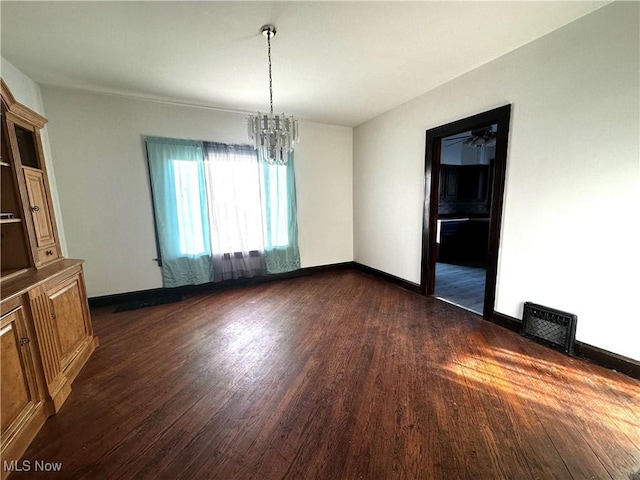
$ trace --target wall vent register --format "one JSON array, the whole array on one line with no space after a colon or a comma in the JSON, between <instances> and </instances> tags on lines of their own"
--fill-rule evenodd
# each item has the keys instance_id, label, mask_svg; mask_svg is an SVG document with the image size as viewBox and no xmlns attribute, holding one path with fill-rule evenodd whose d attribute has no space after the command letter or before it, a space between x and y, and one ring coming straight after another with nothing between
<instances>
[{"instance_id":1,"label":"wall vent register","mask_svg":"<svg viewBox=\"0 0 640 480\"><path fill-rule=\"evenodd\" d=\"M525 302L524 306L522 324L520 333L524 336L551 347L562 351L570 355L574 355L574 350L577 316L573 314L557 310L530 302Z\"/></svg>"}]
</instances>

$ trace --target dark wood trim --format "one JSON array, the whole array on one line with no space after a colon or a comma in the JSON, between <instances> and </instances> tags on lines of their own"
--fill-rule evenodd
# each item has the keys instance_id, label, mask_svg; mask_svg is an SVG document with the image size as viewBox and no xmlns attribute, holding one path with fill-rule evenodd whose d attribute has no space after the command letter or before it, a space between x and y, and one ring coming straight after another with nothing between
<instances>
[{"instance_id":1,"label":"dark wood trim","mask_svg":"<svg viewBox=\"0 0 640 480\"><path fill-rule=\"evenodd\" d=\"M576 341L575 346L576 356L605 367L624 374L636 379L640 380L640 362L630 358L610 352L588 344Z\"/></svg>"},{"instance_id":2,"label":"dark wood trim","mask_svg":"<svg viewBox=\"0 0 640 480\"><path fill-rule=\"evenodd\" d=\"M422 291L420 285L408 281L401 278L382 271L369 266L365 265L355 262L353 262L353 268L362 272L375 276L379 278L395 284L405 289L415 293L421 293Z\"/></svg>"},{"instance_id":3,"label":"dark wood trim","mask_svg":"<svg viewBox=\"0 0 640 480\"><path fill-rule=\"evenodd\" d=\"M429 296L433 295L435 291L435 259L437 255L436 235L437 229L437 217L439 198L440 159L441 151L441 137L431 137L427 131L426 154L425 169L425 192L430 192L425 197L423 227L423 249L421 263L421 291L425 294ZM433 161L433 159L438 159L438 161ZM429 261L433 258L433 262Z\"/></svg>"},{"instance_id":4,"label":"dark wood trim","mask_svg":"<svg viewBox=\"0 0 640 480\"><path fill-rule=\"evenodd\" d=\"M513 331L520 334L521 320L512 317L495 311L493 311L492 315L488 320L496 324Z\"/></svg>"},{"instance_id":5,"label":"dark wood trim","mask_svg":"<svg viewBox=\"0 0 640 480\"><path fill-rule=\"evenodd\" d=\"M216 291L274 281L305 276L327 271L350 269L354 267L353 261L341 263L303 268L290 272L285 273L223 281L219 282L213 282L197 285L190 285L172 288L159 288L93 297L89 298L89 303L90 307L94 308L118 304L133 301L143 300L171 294L186 294Z\"/></svg>"},{"instance_id":6,"label":"dark wood trim","mask_svg":"<svg viewBox=\"0 0 640 480\"><path fill-rule=\"evenodd\" d=\"M200 289L204 290L203 285L194 286L171 288L159 288L113 294L101 296L91 297L88 300L90 308L96 308L128 302L148 299L175 293L191 293ZM190 292L185 291L189 288Z\"/></svg>"},{"instance_id":7,"label":"dark wood trim","mask_svg":"<svg viewBox=\"0 0 640 480\"><path fill-rule=\"evenodd\" d=\"M484 317L491 317L494 311L497 277L498 255L504 196L504 190L506 179L506 167L511 105L507 105L495 111L497 127L496 148L493 170L492 193L489 233L487 270L486 277L484 307Z\"/></svg>"},{"instance_id":8,"label":"dark wood trim","mask_svg":"<svg viewBox=\"0 0 640 480\"><path fill-rule=\"evenodd\" d=\"M488 250L483 318L488 319L492 318L495 301L498 256L507 156L507 150L511 105L507 105L431 129L426 132L425 163L425 198L423 218L423 243L421 265L421 291L426 295L433 295L435 288L436 234L438 204L439 198L438 192L440 165L440 147L442 138L472 130L497 124L496 153L493 171Z\"/></svg>"},{"instance_id":9,"label":"dark wood trim","mask_svg":"<svg viewBox=\"0 0 640 480\"><path fill-rule=\"evenodd\" d=\"M118 304L133 301L143 300L171 294L187 294L211 291L217 291L244 286L285 279L301 277L329 271L353 269L372 275L401 287L412 292L421 293L420 285L408 281L401 278L362 264L355 262L344 262L336 264L308 267L286 273L242 279L214 282L198 285L193 285L171 288L159 288L130 292L94 297L89 298L89 305L94 308Z\"/></svg>"},{"instance_id":10,"label":"dark wood trim","mask_svg":"<svg viewBox=\"0 0 640 480\"><path fill-rule=\"evenodd\" d=\"M635 360L582 342L575 341L575 357L604 367L624 374L640 380L640 362ZM521 321L513 317L494 311L490 319L491 322L520 334Z\"/></svg>"}]
</instances>

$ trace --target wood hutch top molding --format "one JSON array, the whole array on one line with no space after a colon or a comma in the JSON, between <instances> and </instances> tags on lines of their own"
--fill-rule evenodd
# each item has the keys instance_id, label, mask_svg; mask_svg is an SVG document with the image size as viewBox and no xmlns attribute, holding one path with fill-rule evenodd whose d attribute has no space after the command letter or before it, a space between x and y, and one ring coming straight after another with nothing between
<instances>
[{"instance_id":1,"label":"wood hutch top molding","mask_svg":"<svg viewBox=\"0 0 640 480\"><path fill-rule=\"evenodd\" d=\"M41 129L45 126L48 121L46 118L27 107L18 102L13 95L6 84L4 79L0 79L2 99L5 101L8 111L26 121Z\"/></svg>"}]
</instances>

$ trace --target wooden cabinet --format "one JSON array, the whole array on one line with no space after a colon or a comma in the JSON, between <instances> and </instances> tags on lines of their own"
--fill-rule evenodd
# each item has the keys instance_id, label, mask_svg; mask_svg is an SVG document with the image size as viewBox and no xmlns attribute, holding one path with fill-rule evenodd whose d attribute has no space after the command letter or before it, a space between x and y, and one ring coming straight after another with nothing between
<instances>
[{"instance_id":1,"label":"wooden cabinet","mask_svg":"<svg viewBox=\"0 0 640 480\"><path fill-rule=\"evenodd\" d=\"M47 120L17 102L2 80L2 156L0 160L1 190L1 302L1 366L1 456L3 461L18 460L49 415L56 413L71 392L71 384L99 343L93 333L81 261L62 258L42 147L40 132ZM0 477L4 479L9 473L2 468Z\"/></svg>"},{"instance_id":2,"label":"wooden cabinet","mask_svg":"<svg viewBox=\"0 0 640 480\"><path fill-rule=\"evenodd\" d=\"M33 282L26 293L33 313L32 319L39 343L43 347L40 351L45 384L52 411L57 412L70 393L72 382L97 345L97 340L93 333L82 269L82 261L64 259L59 262L46 267L33 274Z\"/></svg>"},{"instance_id":3,"label":"wooden cabinet","mask_svg":"<svg viewBox=\"0 0 640 480\"><path fill-rule=\"evenodd\" d=\"M41 141L40 131L46 123L46 119L15 101L6 85L2 81L2 157L0 161L0 173L2 177L2 200L0 222L2 230L2 255L1 274L3 279L14 274L18 274L27 268L40 267L61 257L57 236L57 230L47 178L46 166Z\"/></svg>"},{"instance_id":4,"label":"wooden cabinet","mask_svg":"<svg viewBox=\"0 0 640 480\"><path fill-rule=\"evenodd\" d=\"M38 369L37 343L34 339L34 335L30 326L28 308L23 305L21 297L19 297L2 304L2 315L0 320L1 392L1 438L3 459L19 457L29 444L48 416L45 405L41 379ZM3 468L3 479L5 474Z\"/></svg>"},{"instance_id":5,"label":"wooden cabinet","mask_svg":"<svg viewBox=\"0 0 640 480\"><path fill-rule=\"evenodd\" d=\"M45 293L49 308L49 318L55 325L58 340L60 367L66 378L73 380L84 362L83 353L90 349L93 341L93 336L87 299L81 270L77 268L71 270L69 276L60 280L56 279L47 283L47 289Z\"/></svg>"},{"instance_id":6,"label":"wooden cabinet","mask_svg":"<svg viewBox=\"0 0 640 480\"><path fill-rule=\"evenodd\" d=\"M6 119L7 107L3 100L2 105L2 123L1 127L2 136L0 142L2 154L0 161L0 179L1 183L0 190L1 197L0 212L1 244L0 248L2 277L29 267L33 264L30 248L29 239L22 206L21 191L19 184L19 179L8 140L8 123Z\"/></svg>"},{"instance_id":7,"label":"wooden cabinet","mask_svg":"<svg viewBox=\"0 0 640 480\"><path fill-rule=\"evenodd\" d=\"M486 267L488 251L489 218L465 218L463 219L446 219L438 220L440 235L437 262L476 267Z\"/></svg>"},{"instance_id":8,"label":"wooden cabinet","mask_svg":"<svg viewBox=\"0 0 640 480\"><path fill-rule=\"evenodd\" d=\"M53 221L53 211L47 194L44 173L40 170L28 167L23 167L25 181L28 200L28 207L34 227L34 233L37 250L36 264L43 264L58 258L58 249Z\"/></svg>"},{"instance_id":9,"label":"wooden cabinet","mask_svg":"<svg viewBox=\"0 0 640 480\"><path fill-rule=\"evenodd\" d=\"M0 352L2 364L1 417L2 432L7 431L9 426L21 418L29 415L30 411L34 409L39 401L35 376L33 372L33 354L26 328L23 307L19 306L2 317L0 328L1 347Z\"/></svg>"},{"instance_id":10,"label":"wooden cabinet","mask_svg":"<svg viewBox=\"0 0 640 480\"><path fill-rule=\"evenodd\" d=\"M459 167L454 165L446 165L441 165L440 180L440 189L439 193L441 199L456 199L458 195L458 173Z\"/></svg>"},{"instance_id":11,"label":"wooden cabinet","mask_svg":"<svg viewBox=\"0 0 640 480\"><path fill-rule=\"evenodd\" d=\"M2 458L8 460L18 460L47 417L57 412L71 392L71 384L98 345L98 340L93 334L82 269L82 262L78 260L61 259L40 269L31 269L2 283L2 322L0 329L2 335L1 368L0 373L2 385Z\"/></svg>"},{"instance_id":12,"label":"wooden cabinet","mask_svg":"<svg viewBox=\"0 0 640 480\"><path fill-rule=\"evenodd\" d=\"M487 201L490 167L485 165L468 165L464 166L450 165L442 165L440 175L440 186L439 193L441 199Z\"/></svg>"}]
</instances>

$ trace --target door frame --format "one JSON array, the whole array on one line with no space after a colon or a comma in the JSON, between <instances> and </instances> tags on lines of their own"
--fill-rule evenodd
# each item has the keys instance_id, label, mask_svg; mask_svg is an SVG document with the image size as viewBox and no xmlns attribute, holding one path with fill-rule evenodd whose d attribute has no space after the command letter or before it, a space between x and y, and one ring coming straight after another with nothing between
<instances>
[{"instance_id":1,"label":"door frame","mask_svg":"<svg viewBox=\"0 0 640 480\"><path fill-rule=\"evenodd\" d=\"M489 321L494 313L498 256L506 170L508 138L511 110L511 104L507 105L440 126L426 131L425 170L425 194L423 216L422 253L420 290L424 295L433 296L435 289L436 249L436 237L439 195L441 144L442 138L497 124L495 157L492 178L488 249L488 255L483 312L482 317Z\"/></svg>"}]
</instances>

